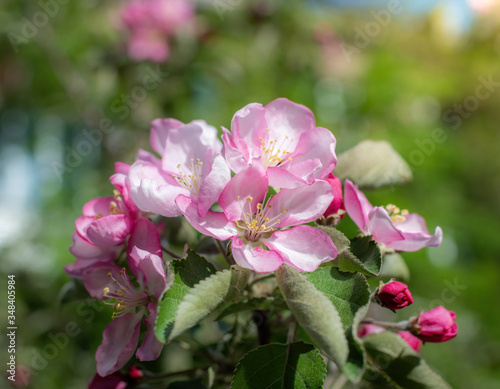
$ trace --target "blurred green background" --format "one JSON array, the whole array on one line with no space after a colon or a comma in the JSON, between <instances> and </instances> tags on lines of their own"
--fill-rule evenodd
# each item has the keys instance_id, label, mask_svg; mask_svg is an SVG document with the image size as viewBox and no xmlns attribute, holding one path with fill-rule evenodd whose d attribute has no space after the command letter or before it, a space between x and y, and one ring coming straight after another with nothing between
<instances>
[{"instance_id":1,"label":"blurred green background","mask_svg":"<svg viewBox=\"0 0 500 389\"><path fill-rule=\"evenodd\" d=\"M255 1L198 1L196 34L179 37L172 44L172 56L165 64L135 63L126 57L126 33L115 26L119 1L61 1L43 24L43 2L4 0L0 13L0 251L0 288L7 291L7 274L16 275L17 363L31 370L30 388L82 388L95 372L94 353L110 315L99 304L83 299L62 268L75 260L68 251L75 222L84 203L94 197L111 195L113 188L108 180L115 161L133 163L138 146L149 150L149 123L155 118L173 117L185 122L200 118L217 127L229 127L233 112L251 102L267 103L280 96L308 106L315 114L318 124L331 130L336 137L338 154L364 139L387 139L412 166L414 182L367 193L370 200L377 205L392 203L425 216L429 230L440 224L445 237L441 247L403 255L411 271L410 287L416 301L408 311L398 313L397 319L404 319L420 310L441 304L458 313L459 337L447 343L426 345L422 352L429 364L456 388L500 388L500 312L497 300L500 296L500 233L500 9L496 1L486 13L473 1L476 10L465 1L429 1L411 5L405 0L392 12L387 2ZM113 127L89 150L81 151L86 132L98 128L103 119L112 122ZM153 72L161 78L157 86L146 91L142 79ZM176 361L165 357L160 361L164 369L175 369ZM3 364L7 359L7 341L4 335L0 343ZM26 35L23 30L28 22L39 24ZM0 317L6 318L6 298L2 298ZM76 159L74 153L78 148L85 156ZM345 227L356 233L348 221Z\"/></svg>"}]
</instances>

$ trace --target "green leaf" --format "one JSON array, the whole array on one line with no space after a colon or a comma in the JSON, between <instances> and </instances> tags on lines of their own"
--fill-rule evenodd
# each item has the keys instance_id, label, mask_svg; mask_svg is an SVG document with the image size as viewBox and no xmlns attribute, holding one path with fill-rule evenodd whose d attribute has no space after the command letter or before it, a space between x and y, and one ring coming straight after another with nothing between
<instances>
[{"instance_id":1,"label":"green leaf","mask_svg":"<svg viewBox=\"0 0 500 389\"><path fill-rule=\"evenodd\" d=\"M304 276L315 286L317 290L323 293L333 304L340 315L344 330L346 330L352 325L355 313L363 306L368 303L370 296L370 291L366 280L360 273L344 273L333 267L322 267L311 273L304 273Z\"/></svg>"},{"instance_id":2,"label":"green leaf","mask_svg":"<svg viewBox=\"0 0 500 389\"><path fill-rule=\"evenodd\" d=\"M349 347L349 354L348 359L344 368L344 372L351 381L359 381L363 372L366 361L366 356L358 340L357 333L358 326L360 322L365 316L369 306L370 298L370 291L369 286L364 276L358 273L344 273L333 267L322 267L311 273L304 274L315 286L320 291L333 303L340 315L345 332Z\"/></svg>"},{"instance_id":3,"label":"green leaf","mask_svg":"<svg viewBox=\"0 0 500 389\"><path fill-rule=\"evenodd\" d=\"M231 269L220 271L201 281L188 291L179 305L175 316L175 320L172 325L165 328L165 338L169 341L194 325L224 304L230 301L240 294L246 285L250 274L249 270L241 268L234 265Z\"/></svg>"},{"instance_id":4,"label":"green leaf","mask_svg":"<svg viewBox=\"0 0 500 389\"><path fill-rule=\"evenodd\" d=\"M344 364L347 359L348 353L348 346L343 327L341 318L333 303L309 281L307 277L291 267L284 264L275 272L278 284L288 306L298 322L304 329L314 342L324 351L327 356L340 366Z\"/></svg>"},{"instance_id":5,"label":"green leaf","mask_svg":"<svg viewBox=\"0 0 500 389\"><path fill-rule=\"evenodd\" d=\"M344 374L353 382L358 382L365 372L367 365L367 355L361 340L358 335L358 329L359 325L366 315L369 310L371 295L366 303L366 304L359 308L354 316L353 323L347 333L347 337L349 346L349 356L344 369Z\"/></svg>"},{"instance_id":6,"label":"green leaf","mask_svg":"<svg viewBox=\"0 0 500 389\"><path fill-rule=\"evenodd\" d=\"M277 299L273 297L263 297L259 298L255 298L249 299L245 301L235 303L230 305L221 313L219 315L216 320L219 320L227 316L232 314L237 313L244 311L255 310L278 310L287 309L287 305L284 303L283 299Z\"/></svg>"},{"instance_id":7,"label":"green leaf","mask_svg":"<svg viewBox=\"0 0 500 389\"><path fill-rule=\"evenodd\" d=\"M173 285L165 292L159 305L155 329L155 333L158 339L165 343L168 339L168 332L172 329L178 308L183 298L197 283L215 273L215 268L203 258L194 252L190 250L186 259L176 260L171 261L171 266L175 275Z\"/></svg>"},{"instance_id":8,"label":"green leaf","mask_svg":"<svg viewBox=\"0 0 500 389\"><path fill-rule=\"evenodd\" d=\"M386 186L407 183L413 178L411 169L404 159L393 148L387 141L379 141L365 140L338 156L338 161L335 170L335 175L342 180L348 178L361 188L378 188Z\"/></svg>"},{"instance_id":9,"label":"green leaf","mask_svg":"<svg viewBox=\"0 0 500 389\"><path fill-rule=\"evenodd\" d=\"M338 253L337 257L333 260L331 265L339 268L339 270L349 272L358 272L370 276L377 276L380 272L382 265L382 258L380 249L376 242L371 239L371 236L365 236L352 239L350 249L346 249Z\"/></svg>"},{"instance_id":10,"label":"green leaf","mask_svg":"<svg viewBox=\"0 0 500 389\"><path fill-rule=\"evenodd\" d=\"M402 388L409 389L450 389L450 386L437 374L433 371L429 367L419 354L414 351L400 336L395 333L387 331L381 333L371 334L363 338L363 343L370 358L370 362L380 371L387 375L393 381Z\"/></svg>"},{"instance_id":11,"label":"green leaf","mask_svg":"<svg viewBox=\"0 0 500 389\"><path fill-rule=\"evenodd\" d=\"M286 388L303 389L321 389L326 375L326 365L318 350L314 346L300 342L289 344L270 344L262 346L248 353L241 359L236 368L231 386L232 389L282 389Z\"/></svg>"},{"instance_id":12,"label":"green leaf","mask_svg":"<svg viewBox=\"0 0 500 389\"><path fill-rule=\"evenodd\" d=\"M400 281L404 282L408 282L410 278L410 271L403 257L400 254L394 253L384 255L383 264L381 271L379 275L380 278L395 278Z\"/></svg>"}]
</instances>

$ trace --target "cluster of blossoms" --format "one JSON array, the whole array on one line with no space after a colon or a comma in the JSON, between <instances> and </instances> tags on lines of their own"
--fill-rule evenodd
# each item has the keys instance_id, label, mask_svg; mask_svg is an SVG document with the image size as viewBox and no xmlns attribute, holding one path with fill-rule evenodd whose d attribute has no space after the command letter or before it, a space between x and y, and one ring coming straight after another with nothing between
<instances>
[{"instance_id":1,"label":"cluster of blossoms","mask_svg":"<svg viewBox=\"0 0 500 389\"><path fill-rule=\"evenodd\" d=\"M194 3L190 0L131 0L124 5L121 11L121 23L125 28L129 30L130 36L128 44L128 53L131 58L137 61L148 60L155 62L162 62L168 59L170 54L169 39L180 31L184 29L192 23L194 19Z\"/></svg>"},{"instance_id":2,"label":"cluster of blossoms","mask_svg":"<svg viewBox=\"0 0 500 389\"><path fill-rule=\"evenodd\" d=\"M150 142L155 154L140 149L132 166L117 162L111 181L116 188L114 197L96 198L83 206L83 215L76 220L71 251L77 260L64 268L69 275L81 279L90 295L103 300L114 307L113 319L104 331L102 343L96 352L97 372L95 383L108 376L117 379L120 370L134 354L141 361L156 360L163 346L155 337L153 331L158 303L169 284L169 261L162 257L160 227L152 222L152 216L183 217L200 233L220 241L228 241L227 250L238 266L260 273L273 272L285 264L303 272L312 272L325 262L337 258L337 248L326 233L307 224L315 221L319 224L337 224L347 213L359 227L362 234L371 236L386 251L415 251L427 246L438 246L443 238L440 227L430 236L421 216L394 207L373 207L353 183L346 179L342 197L342 182L331 173L336 165L335 138L329 130L317 126L312 112L304 106L280 97L267 105L249 104L234 114L230 130L223 128L222 142L217 136L217 129L198 119L186 124L174 119L157 119L152 122ZM425 341L437 341L436 328L442 328L441 341L454 336L455 327L443 322L441 310L437 313L430 311L409 321L410 333ZM405 307L414 301L406 286L398 282L392 282L380 288L376 300L393 310ZM143 320L147 330L141 344L137 349Z\"/></svg>"}]
</instances>

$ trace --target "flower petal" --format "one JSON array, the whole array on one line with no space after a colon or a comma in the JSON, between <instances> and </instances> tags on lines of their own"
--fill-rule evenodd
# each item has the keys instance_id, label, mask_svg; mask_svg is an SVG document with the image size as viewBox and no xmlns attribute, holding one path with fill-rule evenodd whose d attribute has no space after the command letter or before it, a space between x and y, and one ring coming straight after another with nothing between
<instances>
[{"instance_id":1,"label":"flower petal","mask_svg":"<svg viewBox=\"0 0 500 389\"><path fill-rule=\"evenodd\" d=\"M140 332L140 324L143 313L143 310L135 314L128 313L115 319L105 327L103 334L103 339L101 344L96 351L97 371L98 375L105 376L114 373L124 366L133 355L137 345Z\"/></svg>"},{"instance_id":2,"label":"flower petal","mask_svg":"<svg viewBox=\"0 0 500 389\"><path fill-rule=\"evenodd\" d=\"M295 150L291 155L294 166L297 162L298 163L312 159L318 159L320 168L314 172L314 178L322 178L332 171L336 165L337 159L335 151L336 140L332 133L328 129L320 127L316 127L302 134Z\"/></svg>"},{"instance_id":3,"label":"flower petal","mask_svg":"<svg viewBox=\"0 0 500 389\"><path fill-rule=\"evenodd\" d=\"M113 197L101 197L99 198L95 198L91 200L84 205L82 209L83 216L89 216L93 217L99 214L103 216L109 215L110 207L110 203L117 200Z\"/></svg>"},{"instance_id":4,"label":"flower petal","mask_svg":"<svg viewBox=\"0 0 500 389\"><path fill-rule=\"evenodd\" d=\"M267 172L269 181L269 185L278 188L294 188L305 185L310 184L300 176L291 171L281 167L268 167Z\"/></svg>"},{"instance_id":5,"label":"flower petal","mask_svg":"<svg viewBox=\"0 0 500 389\"><path fill-rule=\"evenodd\" d=\"M235 146L243 154L246 164L250 162L252 158L260 156L261 150L260 138L264 136L267 126L265 119L265 113L261 104L255 103L251 103L236 112L231 123L231 136Z\"/></svg>"},{"instance_id":6,"label":"flower petal","mask_svg":"<svg viewBox=\"0 0 500 389\"><path fill-rule=\"evenodd\" d=\"M123 243L130 233L134 224L133 220L129 216L122 214L113 215L105 216L93 221L88 227L86 231L88 237L91 242L99 246L117 246L123 244Z\"/></svg>"},{"instance_id":7,"label":"flower petal","mask_svg":"<svg viewBox=\"0 0 500 389\"><path fill-rule=\"evenodd\" d=\"M370 212L368 216L369 220L368 224L368 228L374 240L378 243L388 244L387 242L397 241L401 241L404 239L403 235L397 228L389 215L385 209L381 207L374 207Z\"/></svg>"},{"instance_id":8,"label":"flower petal","mask_svg":"<svg viewBox=\"0 0 500 389\"><path fill-rule=\"evenodd\" d=\"M165 150L166 142L167 137L170 130L179 128L181 126L185 124L173 118L167 118L165 119L157 119L153 120L151 124L150 141L151 146L158 154L163 155Z\"/></svg>"},{"instance_id":9,"label":"flower petal","mask_svg":"<svg viewBox=\"0 0 500 389\"><path fill-rule=\"evenodd\" d=\"M193 227L202 234L210 236L220 240L226 240L236 235L237 231L233 223L226 218L225 214L220 212L208 211L203 218L199 216L197 203L185 196L181 195L176 198L176 204L182 213Z\"/></svg>"},{"instance_id":10,"label":"flower petal","mask_svg":"<svg viewBox=\"0 0 500 389\"><path fill-rule=\"evenodd\" d=\"M253 247L251 244L244 244L242 240L236 237L231 240L231 248L235 262L240 266L257 272L258 273L266 273L273 272L279 268L283 264L283 260L279 254L279 253L273 250L266 250L258 246Z\"/></svg>"},{"instance_id":11,"label":"flower petal","mask_svg":"<svg viewBox=\"0 0 500 389\"><path fill-rule=\"evenodd\" d=\"M278 98L265 106L265 117L267 124L267 126L273 134L273 138L283 139L287 136L298 141L302 133L307 132L315 128L315 119L312 111L303 105L292 102L285 98Z\"/></svg>"},{"instance_id":12,"label":"flower petal","mask_svg":"<svg viewBox=\"0 0 500 389\"><path fill-rule=\"evenodd\" d=\"M136 205L143 211L156 213L166 217L172 217L179 216L181 213L175 203L175 198L180 194L191 195L187 189L180 187L174 178L162 171L157 167L149 163L141 161L137 161L131 166L129 176L132 198Z\"/></svg>"},{"instance_id":13,"label":"flower petal","mask_svg":"<svg viewBox=\"0 0 500 389\"><path fill-rule=\"evenodd\" d=\"M337 257L337 250L330 237L325 233L311 226L301 225L287 230L279 231L275 231L270 238L264 240L264 244L268 247L278 252L286 263L300 271L305 272L310 272L316 270L321 263L332 260Z\"/></svg>"},{"instance_id":14,"label":"flower petal","mask_svg":"<svg viewBox=\"0 0 500 389\"><path fill-rule=\"evenodd\" d=\"M235 175L226 186L222 192L219 199L219 203L229 221L237 221L243 219L244 212L250 212L247 204L249 204L253 215L256 211L258 202L262 201L268 190L268 181L265 168L256 160L254 163ZM246 203L249 196L253 201Z\"/></svg>"},{"instance_id":15,"label":"flower petal","mask_svg":"<svg viewBox=\"0 0 500 389\"><path fill-rule=\"evenodd\" d=\"M80 259L87 260L103 260L103 261L115 259L118 253L119 247L116 246L112 247L100 247L95 245L84 238L83 238L76 232L72 235L73 243L69 250L75 257Z\"/></svg>"},{"instance_id":16,"label":"flower petal","mask_svg":"<svg viewBox=\"0 0 500 389\"><path fill-rule=\"evenodd\" d=\"M131 271L135 275L140 286L141 291L145 291L150 295L154 295L159 300L166 288L166 275L165 266L161 257L134 246L129 254L128 261Z\"/></svg>"},{"instance_id":17,"label":"flower petal","mask_svg":"<svg viewBox=\"0 0 500 389\"><path fill-rule=\"evenodd\" d=\"M272 207L268 213L268 217L271 219L278 216L283 213L279 227L283 227L310 222L319 218L331 203L333 199L333 191L331 186L326 181L318 180L313 184L303 186L292 189L283 189L268 202Z\"/></svg>"},{"instance_id":18,"label":"flower petal","mask_svg":"<svg viewBox=\"0 0 500 389\"><path fill-rule=\"evenodd\" d=\"M442 243L443 235L441 227L436 227L434 235L431 235L423 233L419 233L403 232L404 240L399 241L395 241L386 243L386 246L395 250L408 252L417 251L425 247L438 247Z\"/></svg>"},{"instance_id":19,"label":"flower petal","mask_svg":"<svg viewBox=\"0 0 500 389\"><path fill-rule=\"evenodd\" d=\"M198 197L198 211L200 216L203 217L214 203L216 203L222 191L230 180L231 178L231 172L224 158L219 153L215 158L210 171L204 178L201 184Z\"/></svg>"},{"instance_id":20,"label":"flower petal","mask_svg":"<svg viewBox=\"0 0 500 389\"><path fill-rule=\"evenodd\" d=\"M104 290L107 286L110 290L115 290L116 286L109 274L110 274L116 279L121 279L122 277L121 273L122 268L108 262L100 262L91 267L84 275L83 279L85 288L92 297L104 300Z\"/></svg>"},{"instance_id":21,"label":"flower petal","mask_svg":"<svg viewBox=\"0 0 500 389\"><path fill-rule=\"evenodd\" d=\"M344 203L346 211L350 217L359 228L363 232L367 233L368 221L368 216L369 212L373 209L373 207L364 194L347 178L344 185Z\"/></svg>"},{"instance_id":22,"label":"flower petal","mask_svg":"<svg viewBox=\"0 0 500 389\"><path fill-rule=\"evenodd\" d=\"M149 361L156 360L159 356L163 348L164 344L158 341L155 335L154 331L155 323L157 315L156 307L154 303L149 303L148 308L150 314L143 320L147 327L146 334L142 342L140 347L137 349L136 356L139 360L144 361Z\"/></svg>"},{"instance_id":23,"label":"flower petal","mask_svg":"<svg viewBox=\"0 0 500 389\"><path fill-rule=\"evenodd\" d=\"M161 241L157 226L148 219L144 217L140 217L136 222L131 234L127 247L127 251L130 252L134 246L140 249L145 250L152 254L162 257Z\"/></svg>"},{"instance_id":24,"label":"flower petal","mask_svg":"<svg viewBox=\"0 0 500 389\"><path fill-rule=\"evenodd\" d=\"M248 166L248 161L250 160L248 151L245 143L243 142L244 147L242 146L238 147L233 140L231 135L226 128L222 127L223 132L222 139L224 145L222 151L222 153L231 170L237 173L242 170Z\"/></svg>"}]
</instances>

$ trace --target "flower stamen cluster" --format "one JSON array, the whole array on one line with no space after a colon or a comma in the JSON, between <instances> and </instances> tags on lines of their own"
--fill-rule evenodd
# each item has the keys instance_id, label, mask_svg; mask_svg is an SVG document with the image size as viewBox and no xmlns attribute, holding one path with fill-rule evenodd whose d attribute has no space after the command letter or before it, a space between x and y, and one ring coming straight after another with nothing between
<instances>
[{"instance_id":1,"label":"flower stamen cluster","mask_svg":"<svg viewBox=\"0 0 500 389\"><path fill-rule=\"evenodd\" d=\"M406 216L409 215L409 211L406 209L400 210L400 208L393 204L389 204L384 208L387 210L392 221L396 223L396 222L403 223L406 221Z\"/></svg>"},{"instance_id":2,"label":"flower stamen cluster","mask_svg":"<svg viewBox=\"0 0 500 389\"><path fill-rule=\"evenodd\" d=\"M200 184L203 178L202 170L203 162L198 158L196 158L196 164L194 158L190 158L191 164L189 165L190 173L192 174L185 173L182 168L182 164L178 164L178 174L172 174L172 176L179 184L179 185L188 190L195 195L198 196L200 188Z\"/></svg>"},{"instance_id":3,"label":"flower stamen cluster","mask_svg":"<svg viewBox=\"0 0 500 389\"><path fill-rule=\"evenodd\" d=\"M292 161L292 157L289 156L285 161L285 159L288 154L291 154L291 151L294 139L287 136L285 136L285 140L280 141L282 142L278 146L278 139L269 140L267 145L262 137L259 138L260 140L262 152L261 159L262 164L266 167L275 166L282 166L288 162L288 161ZM269 134L270 130L266 128L267 134Z\"/></svg>"},{"instance_id":4,"label":"flower stamen cluster","mask_svg":"<svg viewBox=\"0 0 500 389\"><path fill-rule=\"evenodd\" d=\"M112 315L112 320L127 313L138 307L147 306L151 300L145 292L139 293L132 284L125 268L120 271L121 280L116 279L111 272L108 272L108 276L116 285L118 289L112 290L108 287L103 288L103 297L111 300L114 302L109 302L105 301L104 303L108 305L112 305L115 311Z\"/></svg>"}]
</instances>

